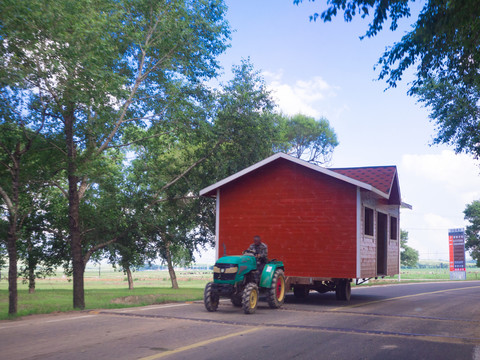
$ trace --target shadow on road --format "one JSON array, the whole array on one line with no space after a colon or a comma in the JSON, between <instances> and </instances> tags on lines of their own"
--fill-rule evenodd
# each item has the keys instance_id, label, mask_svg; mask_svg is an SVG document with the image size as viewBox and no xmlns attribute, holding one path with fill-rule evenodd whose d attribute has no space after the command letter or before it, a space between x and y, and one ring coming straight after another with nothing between
<instances>
[{"instance_id":1,"label":"shadow on road","mask_svg":"<svg viewBox=\"0 0 480 360\"><path fill-rule=\"evenodd\" d=\"M311 307L311 310L318 308L318 310L325 310L325 308L334 308L345 307L355 305L360 305L363 303L365 303L387 299L389 296L384 296L369 294L352 294L350 301L340 301L336 299L335 293L325 293L321 294L313 291L305 298L299 298L295 297L292 293L287 294L285 300L285 304L289 304L302 305Z\"/></svg>"}]
</instances>

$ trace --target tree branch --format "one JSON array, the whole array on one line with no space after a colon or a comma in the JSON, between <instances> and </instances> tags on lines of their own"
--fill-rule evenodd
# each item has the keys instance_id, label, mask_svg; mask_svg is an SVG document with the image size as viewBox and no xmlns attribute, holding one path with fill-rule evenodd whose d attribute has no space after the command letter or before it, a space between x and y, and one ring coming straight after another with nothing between
<instances>
[{"instance_id":1,"label":"tree branch","mask_svg":"<svg viewBox=\"0 0 480 360\"><path fill-rule=\"evenodd\" d=\"M62 193L65 198L68 199L68 191L63 188L59 183L55 181L51 181L50 184L51 184L59 189Z\"/></svg>"},{"instance_id":2,"label":"tree branch","mask_svg":"<svg viewBox=\"0 0 480 360\"><path fill-rule=\"evenodd\" d=\"M13 214L15 213L15 208L10 198L7 193L1 185L0 186L0 194L2 197L10 213Z\"/></svg>"},{"instance_id":3,"label":"tree branch","mask_svg":"<svg viewBox=\"0 0 480 360\"><path fill-rule=\"evenodd\" d=\"M159 199L161 193L187 175L191 170L211 156L211 155L222 142L220 140L212 149L209 153L195 162L191 165L183 172L176 177L171 181L163 186L162 188L157 191L153 197L155 199L144 209L147 211L151 209L154 205L165 200Z\"/></svg>"},{"instance_id":4,"label":"tree branch","mask_svg":"<svg viewBox=\"0 0 480 360\"><path fill-rule=\"evenodd\" d=\"M83 261L84 261L84 265L85 267L93 253L111 244L115 243L118 239L117 237L114 238L104 243L100 244L97 245L90 248L85 255Z\"/></svg>"}]
</instances>

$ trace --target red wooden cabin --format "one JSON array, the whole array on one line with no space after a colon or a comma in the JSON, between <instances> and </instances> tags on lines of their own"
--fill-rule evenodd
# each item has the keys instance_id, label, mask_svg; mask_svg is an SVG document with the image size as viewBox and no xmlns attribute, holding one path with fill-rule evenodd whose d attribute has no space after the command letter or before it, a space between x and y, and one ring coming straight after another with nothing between
<instances>
[{"instance_id":1,"label":"red wooden cabin","mask_svg":"<svg viewBox=\"0 0 480 360\"><path fill-rule=\"evenodd\" d=\"M288 285L309 285L311 289L329 291L324 286L331 282L334 287L335 279L358 279L399 274L400 216L401 199L397 171L395 166L330 169L314 165L282 153L278 153L202 190L199 195L216 197L216 257L223 256L225 246L228 255L240 254L251 244L254 235L259 235L268 246L270 258L275 258L284 262Z\"/></svg>"}]
</instances>

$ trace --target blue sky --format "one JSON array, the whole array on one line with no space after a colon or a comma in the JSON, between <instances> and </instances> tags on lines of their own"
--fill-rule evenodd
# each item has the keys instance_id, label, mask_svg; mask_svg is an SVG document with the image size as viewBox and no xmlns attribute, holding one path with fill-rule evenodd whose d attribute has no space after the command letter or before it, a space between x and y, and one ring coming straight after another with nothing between
<instances>
[{"instance_id":1,"label":"blue sky","mask_svg":"<svg viewBox=\"0 0 480 360\"><path fill-rule=\"evenodd\" d=\"M455 155L450 146L431 146L435 126L429 121L427 109L406 94L412 70L396 88L386 90L386 82L377 80L378 72L374 66L386 47L399 40L409 27L409 20L402 21L397 31L384 30L375 38L360 40L359 37L365 33L369 19L356 18L352 23L345 23L341 15L329 23L309 22L309 15L320 9L321 0L311 3L306 0L299 6L293 5L293 0L227 0L229 21L234 31L230 49L219 58L224 69L223 82L230 78L232 64L238 65L242 58L250 58L256 69L262 72L268 86L276 99L280 110L287 114L303 113L317 118L325 116L337 133L340 145L335 149L330 167L343 167L397 165L402 199L413 206L413 210L401 210L401 228L409 232L409 245L420 251L420 259L448 259L448 229L466 226L463 215L466 204L480 198L480 168L470 155Z\"/></svg>"}]
</instances>

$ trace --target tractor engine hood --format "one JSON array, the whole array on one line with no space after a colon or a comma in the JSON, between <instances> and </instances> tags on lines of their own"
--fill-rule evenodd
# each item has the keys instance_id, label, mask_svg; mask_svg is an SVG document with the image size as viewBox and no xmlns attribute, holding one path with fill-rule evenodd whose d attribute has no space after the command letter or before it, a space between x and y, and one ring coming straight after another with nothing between
<instances>
[{"instance_id":1,"label":"tractor engine hood","mask_svg":"<svg viewBox=\"0 0 480 360\"><path fill-rule=\"evenodd\" d=\"M225 256L217 260L216 264L230 264L252 266L256 266L256 260L254 256L244 255L235 255L231 256Z\"/></svg>"},{"instance_id":2,"label":"tractor engine hood","mask_svg":"<svg viewBox=\"0 0 480 360\"><path fill-rule=\"evenodd\" d=\"M214 275L214 280L229 280L231 281L236 279L237 281L241 280L243 276L251 271L256 269L256 260L254 256L242 255L236 256L226 256L221 258L217 260L213 269Z\"/></svg>"}]
</instances>

